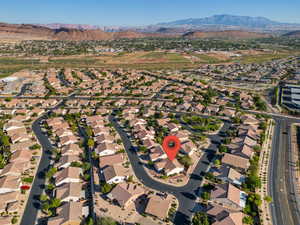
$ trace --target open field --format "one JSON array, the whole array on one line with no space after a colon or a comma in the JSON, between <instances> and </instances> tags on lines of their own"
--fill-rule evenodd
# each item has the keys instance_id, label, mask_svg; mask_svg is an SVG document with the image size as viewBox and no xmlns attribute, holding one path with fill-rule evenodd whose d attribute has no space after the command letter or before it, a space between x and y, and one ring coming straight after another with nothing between
<instances>
[{"instance_id":1,"label":"open field","mask_svg":"<svg viewBox=\"0 0 300 225\"><path fill-rule=\"evenodd\" d=\"M115 68L142 69L150 70L165 69L177 69L194 68L206 64L212 64L231 63L238 62L247 64L248 63L261 63L277 59L288 57L292 55L300 55L300 52L279 52L275 54L269 54L263 53L257 54L249 54L233 58L227 57L221 54L209 53L204 54L188 53L177 53L159 52L145 52L123 53L108 53L96 56L87 55L51 57L46 62L40 61L38 57L32 59L23 57L0 57L0 77L5 77L21 69L46 69L52 67L68 67L85 68L89 67L114 69Z\"/></svg>"},{"instance_id":2,"label":"open field","mask_svg":"<svg viewBox=\"0 0 300 225\"><path fill-rule=\"evenodd\" d=\"M243 56L237 59L236 61L242 63L246 64L253 63L263 63L267 61L275 60L287 57L289 57L291 54L287 52L281 52L283 53L269 54L265 54L251 55ZM299 56L299 53L298 54Z\"/></svg>"}]
</instances>

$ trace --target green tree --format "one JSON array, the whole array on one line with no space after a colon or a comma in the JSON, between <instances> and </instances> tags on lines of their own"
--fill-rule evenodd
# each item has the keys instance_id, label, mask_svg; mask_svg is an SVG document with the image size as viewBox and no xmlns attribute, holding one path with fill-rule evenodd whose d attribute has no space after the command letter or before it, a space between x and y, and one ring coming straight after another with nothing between
<instances>
[{"instance_id":1,"label":"green tree","mask_svg":"<svg viewBox=\"0 0 300 225\"><path fill-rule=\"evenodd\" d=\"M51 183L47 185L46 188L46 189L50 191L54 189L55 187L55 185Z\"/></svg>"},{"instance_id":2,"label":"green tree","mask_svg":"<svg viewBox=\"0 0 300 225\"><path fill-rule=\"evenodd\" d=\"M132 175L128 177L127 182L133 182L133 176Z\"/></svg>"},{"instance_id":3,"label":"green tree","mask_svg":"<svg viewBox=\"0 0 300 225\"><path fill-rule=\"evenodd\" d=\"M86 134L90 137L94 136L93 135L93 131L91 127L87 127L86 130Z\"/></svg>"},{"instance_id":4,"label":"green tree","mask_svg":"<svg viewBox=\"0 0 300 225\"><path fill-rule=\"evenodd\" d=\"M253 218L249 216L245 216L242 221L243 221L244 224L250 224L250 225L254 224L254 222Z\"/></svg>"},{"instance_id":5,"label":"green tree","mask_svg":"<svg viewBox=\"0 0 300 225\"><path fill-rule=\"evenodd\" d=\"M192 220L192 225L210 225L207 214L206 214L202 212L199 212L195 213L195 214Z\"/></svg>"},{"instance_id":6,"label":"green tree","mask_svg":"<svg viewBox=\"0 0 300 225\"><path fill-rule=\"evenodd\" d=\"M201 196L203 200L209 200L210 198L210 193L206 191L202 193Z\"/></svg>"},{"instance_id":7,"label":"green tree","mask_svg":"<svg viewBox=\"0 0 300 225\"><path fill-rule=\"evenodd\" d=\"M219 166L221 166L221 161L217 159L214 161L214 165L218 167Z\"/></svg>"},{"instance_id":8,"label":"green tree","mask_svg":"<svg viewBox=\"0 0 300 225\"><path fill-rule=\"evenodd\" d=\"M16 216L14 216L11 221L12 224L16 224L18 221L18 217Z\"/></svg>"},{"instance_id":9,"label":"green tree","mask_svg":"<svg viewBox=\"0 0 300 225\"><path fill-rule=\"evenodd\" d=\"M50 206L49 204L50 208L58 208L61 204L61 200L56 198L54 198L50 200Z\"/></svg>"},{"instance_id":10,"label":"green tree","mask_svg":"<svg viewBox=\"0 0 300 225\"><path fill-rule=\"evenodd\" d=\"M228 152L228 148L224 145L220 145L219 147L219 151L220 153L224 153Z\"/></svg>"},{"instance_id":11,"label":"green tree","mask_svg":"<svg viewBox=\"0 0 300 225\"><path fill-rule=\"evenodd\" d=\"M41 200L39 201L46 202L48 200L48 196L44 194L41 194L39 199Z\"/></svg>"},{"instance_id":12,"label":"green tree","mask_svg":"<svg viewBox=\"0 0 300 225\"><path fill-rule=\"evenodd\" d=\"M94 140L90 138L89 138L87 142L87 144L89 148L93 148L95 144Z\"/></svg>"},{"instance_id":13,"label":"green tree","mask_svg":"<svg viewBox=\"0 0 300 225\"><path fill-rule=\"evenodd\" d=\"M48 215L49 216L53 215L52 214L51 209L50 211L50 206L48 202L46 202L42 204L42 211Z\"/></svg>"},{"instance_id":14,"label":"green tree","mask_svg":"<svg viewBox=\"0 0 300 225\"><path fill-rule=\"evenodd\" d=\"M51 178L52 178L57 171L57 168L53 167L51 168L50 168L48 172L46 174L46 178L50 179Z\"/></svg>"},{"instance_id":15,"label":"green tree","mask_svg":"<svg viewBox=\"0 0 300 225\"><path fill-rule=\"evenodd\" d=\"M184 156L179 158L179 161L183 166L188 167L192 165L193 163L193 162L190 156L186 155Z\"/></svg>"},{"instance_id":16,"label":"green tree","mask_svg":"<svg viewBox=\"0 0 300 225\"><path fill-rule=\"evenodd\" d=\"M30 145L29 149L32 150L40 149L42 147L38 144L35 144L31 146Z\"/></svg>"},{"instance_id":17,"label":"green tree","mask_svg":"<svg viewBox=\"0 0 300 225\"><path fill-rule=\"evenodd\" d=\"M89 170L91 168L91 164L87 162L84 162L82 165L82 169L85 171Z\"/></svg>"},{"instance_id":18,"label":"green tree","mask_svg":"<svg viewBox=\"0 0 300 225\"><path fill-rule=\"evenodd\" d=\"M269 203L273 202L272 201L272 198L269 196L267 196L263 199Z\"/></svg>"},{"instance_id":19,"label":"green tree","mask_svg":"<svg viewBox=\"0 0 300 225\"><path fill-rule=\"evenodd\" d=\"M10 146L10 144L9 137L5 135L4 134L1 138L1 142L4 147L6 147Z\"/></svg>"},{"instance_id":20,"label":"green tree","mask_svg":"<svg viewBox=\"0 0 300 225\"><path fill-rule=\"evenodd\" d=\"M101 192L105 194L109 193L112 189L113 187L113 185L106 183L105 183L101 185Z\"/></svg>"},{"instance_id":21,"label":"green tree","mask_svg":"<svg viewBox=\"0 0 300 225\"><path fill-rule=\"evenodd\" d=\"M97 218L96 221L96 225L118 225L118 222L109 217L100 217L102 218Z\"/></svg>"},{"instance_id":22,"label":"green tree","mask_svg":"<svg viewBox=\"0 0 300 225\"><path fill-rule=\"evenodd\" d=\"M260 188L261 186L261 182L260 178L256 175L249 175L246 179L245 181L246 187L250 189L251 191L255 191L256 188Z\"/></svg>"}]
</instances>

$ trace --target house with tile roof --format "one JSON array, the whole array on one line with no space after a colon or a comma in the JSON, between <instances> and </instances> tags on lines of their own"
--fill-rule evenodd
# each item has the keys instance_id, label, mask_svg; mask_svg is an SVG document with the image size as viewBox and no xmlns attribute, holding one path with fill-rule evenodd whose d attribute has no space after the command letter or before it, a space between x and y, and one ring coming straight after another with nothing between
<instances>
[{"instance_id":1,"label":"house with tile roof","mask_svg":"<svg viewBox=\"0 0 300 225\"><path fill-rule=\"evenodd\" d=\"M115 202L120 206L124 208L126 208L131 204L139 197L145 193L145 190L141 187L136 184L130 183L119 183L108 195L107 193L107 197L111 200Z\"/></svg>"}]
</instances>

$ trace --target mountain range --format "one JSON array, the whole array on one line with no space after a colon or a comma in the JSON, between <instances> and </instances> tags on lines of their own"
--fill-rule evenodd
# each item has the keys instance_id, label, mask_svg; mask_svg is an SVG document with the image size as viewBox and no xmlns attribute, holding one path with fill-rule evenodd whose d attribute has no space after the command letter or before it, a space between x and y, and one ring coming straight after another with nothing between
<instances>
[{"instance_id":1,"label":"mountain range","mask_svg":"<svg viewBox=\"0 0 300 225\"><path fill-rule=\"evenodd\" d=\"M270 20L263 17L255 17L224 15L215 15L215 16L197 19L189 19L157 24L141 27L102 27L90 25L64 24L14 24L0 23L0 39L33 40L31 39L46 40L70 40L74 41L91 40L108 40L126 38L161 37L205 38L216 38L239 39L269 37L275 35L283 35L289 37L300 37L300 24L283 23Z\"/></svg>"},{"instance_id":2,"label":"mountain range","mask_svg":"<svg viewBox=\"0 0 300 225\"><path fill-rule=\"evenodd\" d=\"M288 30L286 31L296 30L300 29L300 24L294 23L286 23L274 21L264 17L237 16L235 15L221 14L223 15L214 15L210 17L198 18L193 18L160 23L151 25L135 27L135 26L130 27L114 26L97 26L93 25L71 24L61 24L57 23L51 24L36 24L38 25L46 27L53 29L68 28L81 29L85 30L98 29L109 32L123 31L128 29L137 31L142 32L160 32L161 29L173 28L173 32L183 32L199 30L199 29L204 30L214 31L221 30L240 30L265 31Z\"/></svg>"},{"instance_id":3,"label":"mountain range","mask_svg":"<svg viewBox=\"0 0 300 225\"><path fill-rule=\"evenodd\" d=\"M278 26L295 25L293 24L283 23L271 20L264 17L258 17L240 16L230 15L224 14L222 15L215 15L210 17L200 18L196 18L186 19L169 22L164 23L160 23L157 25L161 26L165 26L169 27L176 26L194 26L213 25L232 26L248 28L267 28L273 26Z\"/></svg>"}]
</instances>

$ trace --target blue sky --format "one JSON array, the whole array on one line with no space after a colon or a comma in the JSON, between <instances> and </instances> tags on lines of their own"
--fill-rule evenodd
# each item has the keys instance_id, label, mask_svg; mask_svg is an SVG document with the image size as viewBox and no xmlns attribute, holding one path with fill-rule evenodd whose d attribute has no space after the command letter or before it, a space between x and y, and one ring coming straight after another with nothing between
<instances>
[{"instance_id":1,"label":"blue sky","mask_svg":"<svg viewBox=\"0 0 300 225\"><path fill-rule=\"evenodd\" d=\"M2 0L0 4L0 21L11 23L52 23L56 22L63 23L83 24L104 25L145 25L171 21L180 19L193 18L199 18L219 14L247 15L248 16L262 16L282 22L295 22L300 23L300 0L6 0Z\"/></svg>"}]
</instances>

